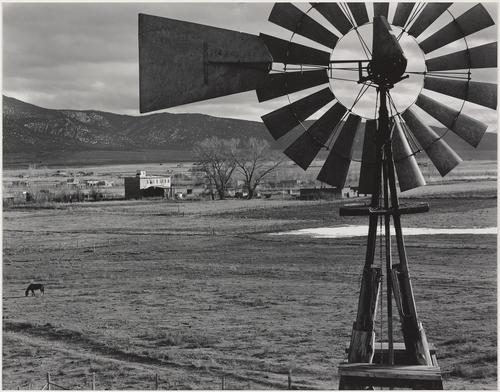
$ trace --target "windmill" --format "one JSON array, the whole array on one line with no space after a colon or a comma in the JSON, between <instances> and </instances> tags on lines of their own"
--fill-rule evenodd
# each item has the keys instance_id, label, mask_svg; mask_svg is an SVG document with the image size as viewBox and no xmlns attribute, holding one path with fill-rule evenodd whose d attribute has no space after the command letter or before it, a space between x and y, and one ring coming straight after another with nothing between
<instances>
[{"instance_id":1,"label":"windmill","mask_svg":"<svg viewBox=\"0 0 500 392\"><path fill-rule=\"evenodd\" d=\"M368 216L369 224L366 253L357 311L348 352L348 363L339 366L340 388L379 386L442 388L440 371L418 316L410 277L400 215L427 212L428 204L399 205L397 188L403 192L426 184L415 157L424 151L440 175L444 176L461 162L461 157L444 141L448 130L476 148L488 125L464 112L464 105L470 103L495 110L497 105L497 84L473 80L480 69L497 68L497 42L472 46L466 38L495 24L483 5L477 3L456 17L450 9L453 3L392 3L396 10L389 24L389 3L374 3L372 21L365 3L312 3L304 10L289 3L275 3L268 20L292 34L288 40L262 33L258 36L199 24L139 14L140 111L148 112L255 89L259 103L287 97L287 104L261 117L272 137L277 140L297 129L304 130L283 152L305 171L322 150L327 151L327 157L317 176L318 181L339 188L345 187L359 131L363 133L360 157L359 192L371 195L370 204L342 207L339 214L346 216ZM378 222L384 226L388 333L386 345L376 349L374 326L377 304L380 296L382 268L375 265ZM342 59L337 48L354 37L359 41L359 57ZM397 89L407 82L419 84L415 97L405 104L399 104ZM404 345L393 343L392 302L397 305ZM358 92L352 98L343 97L338 72L351 72L352 91ZM404 40L413 43L422 59L422 70L411 70L413 56L407 56ZM390 230L391 220L396 234L398 262L392 263ZM356 109L362 98L371 102L372 117ZM427 123L430 117L447 130L440 134ZM446 52L447 45L461 42L463 49ZM433 22L446 19L444 26L433 30ZM449 97L462 102L458 108L448 104ZM371 44L362 35L371 32Z\"/></svg>"}]
</instances>

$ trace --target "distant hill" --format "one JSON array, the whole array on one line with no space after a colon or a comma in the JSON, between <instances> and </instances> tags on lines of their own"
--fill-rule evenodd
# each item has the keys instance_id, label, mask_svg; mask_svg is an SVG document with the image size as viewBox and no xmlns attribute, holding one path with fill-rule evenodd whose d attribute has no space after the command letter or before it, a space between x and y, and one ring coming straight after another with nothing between
<instances>
[{"instance_id":1,"label":"distant hill","mask_svg":"<svg viewBox=\"0 0 500 392\"><path fill-rule=\"evenodd\" d=\"M220 118L199 114L175 114L165 113L142 116L132 116L92 110L60 110L46 109L4 96L3 101L3 148L6 153L17 152L72 150L130 150L153 149L190 150L195 142L210 136L216 136L222 138L247 137L251 136L270 139L263 123L234 119Z\"/></svg>"},{"instance_id":2,"label":"distant hill","mask_svg":"<svg viewBox=\"0 0 500 392\"><path fill-rule=\"evenodd\" d=\"M3 95L3 144L4 162L6 166L30 162L66 164L100 164L157 161L176 161L192 159L190 152L195 142L211 136L227 139L257 137L273 142L264 125L260 122L215 117L201 114L176 114L164 113L141 116L131 116L93 110L59 110L43 108ZM452 147L465 159L496 159L497 133L487 133L476 151L453 135L447 138ZM278 142L271 143L275 149L283 149L299 134L297 130ZM90 162L84 162L87 156Z\"/></svg>"}]
</instances>

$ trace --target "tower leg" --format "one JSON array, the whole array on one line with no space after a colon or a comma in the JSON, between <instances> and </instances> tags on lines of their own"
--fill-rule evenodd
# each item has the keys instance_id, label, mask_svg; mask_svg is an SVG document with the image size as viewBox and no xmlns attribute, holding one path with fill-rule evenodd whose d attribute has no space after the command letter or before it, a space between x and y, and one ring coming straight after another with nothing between
<instances>
[{"instance_id":1,"label":"tower leg","mask_svg":"<svg viewBox=\"0 0 500 392\"><path fill-rule=\"evenodd\" d=\"M401 262L393 267L396 271L397 278L396 282L392 282L398 286L400 304L398 306L401 322L403 335L408 356L416 364L431 366L432 362L424 329L422 325L418 320L418 316L414 299L412 286L408 270L404 241L402 236L400 222L399 222L399 229L395 221L400 219L394 219L398 249Z\"/></svg>"},{"instance_id":2,"label":"tower leg","mask_svg":"<svg viewBox=\"0 0 500 392\"><path fill-rule=\"evenodd\" d=\"M371 363L374 355L374 344L375 340L374 323L381 281L381 269L373 266L375 252L378 217L372 216L370 220L367 251L365 265L363 273L358 304L357 316L353 326L349 350L348 361L351 363L357 362L366 363Z\"/></svg>"},{"instance_id":3,"label":"tower leg","mask_svg":"<svg viewBox=\"0 0 500 392\"><path fill-rule=\"evenodd\" d=\"M399 257L399 263L396 267L398 277L397 282L392 282L398 284L400 297L400 309L398 309L400 314L403 334L408 357L416 364L431 366L432 363L427 340L422 324L418 321L418 317L408 267L406 252L401 224L400 215L395 212L393 219L396 236L397 246ZM385 145L386 157L389 163L387 168L391 198L392 208L397 210L399 204L397 195L394 168L391 145Z\"/></svg>"}]
</instances>

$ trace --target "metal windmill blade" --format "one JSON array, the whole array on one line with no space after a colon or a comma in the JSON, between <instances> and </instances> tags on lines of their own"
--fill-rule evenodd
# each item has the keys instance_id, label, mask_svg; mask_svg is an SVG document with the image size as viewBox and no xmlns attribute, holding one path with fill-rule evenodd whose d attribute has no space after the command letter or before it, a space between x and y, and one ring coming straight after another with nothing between
<instances>
[{"instance_id":1,"label":"metal windmill blade","mask_svg":"<svg viewBox=\"0 0 500 392\"><path fill-rule=\"evenodd\" d=\"M423 32L442 14L453 4L451 3L428 3L411 26L408 33L416 38Z\"/></svg>"},{"instance_id":2,"label":"metal windmill blade","mask_svg":"<svg viewBox=\"0 0 500 392\"><path fill-rule=\"evenodd\" d=\"M493 109L497 109L497 85L493 83L480 82L460 80L433 76L426 76L424 79L424 88L430 90L470 102Z\"/></svg>"},{"instance_id":3,"label":"metal windmill blade","mask_svg":"<svg viewBox=\"0 0 500 392\"><path fill-rule=\"evenodd\" d=\"M404 135L403 126L400 122L395 122L394 127L392 141L392 145L394 157L394 163L401 192L419 187L426 184L425 180L419 168L415 157L412 152L405 134Z\"/></svg>"},{"instance_id":4,"label":"metal windmill blade","mask_svg":"<svg viewBox=\"0 0 500 392\"><path fill-rule=\"evenodd\" d=\"M494 42L474 47L449 54L428 59L426 59L425 63L428 71L444 71L464 69L497 68L497 42Z\"/></svg>"},{"instance_id":5,"label":"metal windmill blade","mask_svg":"<svg viewBox=\"0 0 500 392\"><path fill-rule=\"evenodd\" d=\"M295 72L277 73L273 73L266 76L263 84L257 88L257 95L259 102L265 101L279 97L298 91L328 83L328 75L326 70L314 70L302 72L300 71Z\"/></svg>"},{"instance_id":6,"label":"metal windmill blade","mask_svg":"<svg viewBox=\"0 0 500 392\"><path fill-rule=\"evenodd\" d=\"M345 35L348 32L354 27L341 9L337 3L322 3L311 3L312 7L315 9L333 25L340 33Z\"/></svg>"},{"instance_id":7,"label":"metal windmill blade","mask_svg":"<svg viewBox=\"0 0 500 392\"><path fill-rule=\"evenodd\" d=\"M301 35L325 46L333 49L338 41L338 37L329 30L324 27L309 16L290 3L276 3L273 8L269 17L269 21L293 32L294 33Z\"/></svg>"},{"instance_id":8,"label":"metal windmill blade","mask_svg":"<svg viewBox=\"0 0 500 392\"><path fill-rule=\"evenodd\" d=\"M274 139L278 139L306 119L311 115L334 99L334 96L328 87L270 113L262 117L264 123L270 132Z\"/></svg>"},{"instance_id":9,"label":"metal windmill blade","mask_svg":"<svg viewBox=\"0 0 500 392\"><path fill-rule=\"evenodd\" d=\"M420 107L437 120L474 147L477 147L488 126L488 125L465 114L464 114L422 94L420 94L415 104Z\"/></svg>"},{"instance_id":10,"label":"metal windmill blade","mask_svg":"<svg viewBox=\"0 0 500 392\"><path fill-rule=\"evenodd\" d=\"M365 128L362 154L358 189L360 194L371 194L375 186L376 168L374 164L376 160L376 151L377 147L376 143L377 121L375 120L370 120L365 123Z\"/></svg>"},{"instance_id":11,"label":"metal windmill blade","mask_svg":"<svg viewBox=\"0 0 500 392\"><path fill-rule=\"evenodd\" d=\"M411 3L403 2L402 3L398 3L396 9L393 20L392 24L396 26L403 27L405 26L411 14L414 7L415 3Z\"/></svg>"},{"instance_id":12,"label":"metal windmill blade","mask_svg":"<svg viewBox=\"0 0 500 392\"><path fill-rule=\"evenodd\" d=\"M476 5L441 29L420 43L420 46L425 53L427 53L442 47L447 44L488 27L494 25L494 21L481 3Z\"/></svg>"},{"instance_id":13,"label":"metal windmill blade","mask_svg":"<svg viewBox=\"0 0 500 392\"><path fill-rule=\"evenodd\" d=\"M369 20L369 19L366 7L366 4L363 2L348 2L347 5L358 27L359 26L360 26L370 21Z\"/></svg>"},{"instance_id":14,"label":"metal windmill blade","mask_svg":"<svg viewBox=\"0 0 500 392\"><path fill-rule=\"evenodd\" d=\"M446 175L449 172L462 161L462 160L445 141L441 138L428 126L422 121L412 109L408 109L403 115L404 120L434 165L442 176Z\"/></svg>"},{"instance_id":15,"label":"metal windmill blade","mask_svg":"<svg viewBox=\"0 0 500 392\"><path fill-rule=\"evenodd\" d=\"M344 187L348 172L352 157L352 150L354 139L360 123L361 117L351 114L347 119L340 132L332 148L330 153L318 175L318 180L341 189Z\"/></svg>"},{"instance_id":16,"label":"metal windmill blade","mask_svg":"<svg viewBox=\"0 0 500 392\"><path fill-rule=\"evenodd\" d=\"M298 165L305 170L308 168L321 149L325 146L335 129L340 123L346 112L346 108L338 102L328 110L325 114L312 125L283 152Z\"/></svg>"}]
</instances>

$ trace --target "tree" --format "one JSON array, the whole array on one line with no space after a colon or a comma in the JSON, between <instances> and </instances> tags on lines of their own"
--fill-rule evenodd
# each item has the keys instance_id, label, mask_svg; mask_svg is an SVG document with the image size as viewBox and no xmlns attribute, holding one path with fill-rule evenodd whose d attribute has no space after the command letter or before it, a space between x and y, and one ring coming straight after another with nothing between
<instances>
[{"instance_id":1,"label":"tree","mask_svg":"<svg viewBox=\"0 0 500 392\"><path fill-rule=\"evenodd\" d=\"M211 137L195 144L194 148L194 152L196 159L196 164L199 170L204 173L206 179L213 198L213 189L214 187L220 199L225 199L228 185L236 166L234 159L234 151L237 141L233 139L229 140L225 140L215 137Z\"/></svg>"},{"instance_id":2,"label":"tree","mask_svg":"<svg viewBox=\"0 0 500 392\"><path fill-rule=\"evenodd\" d=\"M250 138L238 145L238 148L233 150L233 158L236 164L238 171L243 175L245 186L248 191L248 199L252 199L255 195L255 190L265 177L273 171L283 162L283 158L278 158L276 154L271 150L270 145L265 139Z\"/></svg>"}]
</instances>

